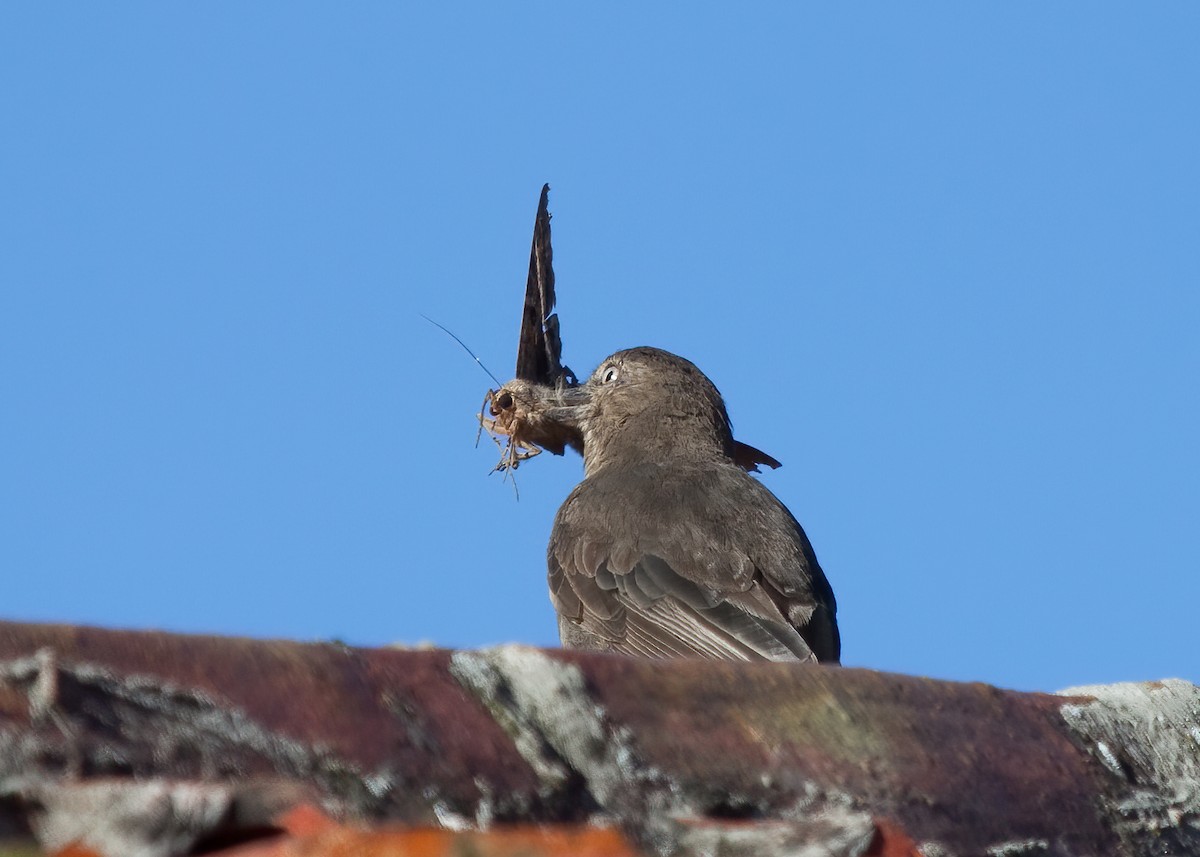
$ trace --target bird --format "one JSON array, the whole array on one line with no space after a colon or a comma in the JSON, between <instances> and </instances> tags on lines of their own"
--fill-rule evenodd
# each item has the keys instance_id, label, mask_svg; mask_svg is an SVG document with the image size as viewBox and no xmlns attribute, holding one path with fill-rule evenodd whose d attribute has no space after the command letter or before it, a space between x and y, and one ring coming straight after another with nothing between
<instances>
[{"instance_id":1,"label":"bird","mask_svg":"<svg viewBox=\"0 0 1200 857\"><path fill-rule=\"evenodd\" d=\"M840 645L834 593L799 522L775 496L740 463L726 406L716 386L689 360L655 347L621 349L604 360L586 381L575 386L541 387L530 407L581 441L585 475L557 511L547 550L548 583L563 647L643 656L840 663Z\"/></svg>"}]
</instances>

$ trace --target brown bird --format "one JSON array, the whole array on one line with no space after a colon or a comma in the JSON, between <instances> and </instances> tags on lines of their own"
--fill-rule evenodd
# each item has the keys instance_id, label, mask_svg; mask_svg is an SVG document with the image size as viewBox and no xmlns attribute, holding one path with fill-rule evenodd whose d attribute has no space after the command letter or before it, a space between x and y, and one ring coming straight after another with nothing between
<instances>
[{"instance_id":1,"label":"brown bird","mask_svg":"<svg viewBox=\"0 0 1200 857\"><path fill-rule=\"evenodd\" d=\"M656 657L695 656L725 659L839 662L840 646L834 595L802 528L785 506L740 465L724 401L711 381L690 361L659 349L642 347L613 353L580 387L520 387L535 396L530 408L544 420L582 439L585 476L557 513L548 548L549 585L564 646Z\"/></svg>"},{"instance_id":2,"label":"brown bird","mask_svg":"<svg viewBox=\"0 0 1200 857\"><path fill-rule=\"evenodd\" d=\"M636 348L612 354L582 386L562 363L552 257L547 185L541 191L531 250L515 378L487 397L493 419L479 418L489 430L510 437L500 469L512 468L544 448L559 456L570 446L584 455L585 477L558 511L548 549L549 584L564 646L643 655L839 662L840 650L835 598L800 524L766 487L747 474L759 465L780 466L774 458L733 438L725 404L713 383L689 361L656 348Z\"/></svg>"}]
</instances>

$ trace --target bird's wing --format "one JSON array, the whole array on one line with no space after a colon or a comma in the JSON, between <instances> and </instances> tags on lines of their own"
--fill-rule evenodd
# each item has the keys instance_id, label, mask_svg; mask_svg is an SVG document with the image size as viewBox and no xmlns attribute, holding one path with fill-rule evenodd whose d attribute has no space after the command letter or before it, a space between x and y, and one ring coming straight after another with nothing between
<instances>
[{"instance_id":1,"label":"bird's wing","mask_svg":"<svg viewBox=\"0 0 1200 857\"><path fill-rule=\"evenodd\" d=\"M822 641L816 652L802 631L823 607L807 585L810 576L802 569L782 575L771 558L777 552L778 532L763 537L761 522L725 513L733 507L721 503L702 474L680 479L691 494L687 502L670 502L671 482L657 477L638 484L609 485L603 480L585 480L562 507L552 533L548 557L551 597L559 614L606 650L651 656L694 655L725 659L812 660L837 660L837 653ZM799 552L791 549L792 563L805 562ZM767 491L769 504L780 505ZM784 526L795 524L788 514Z\"/></svg>"},{"instance_id":2,"label":"bird's wing","mask_svg":"<svg viewBox=\"0 0 1200 857\"><path fill-rule=\"evenodd\" d=\"M592 576L551 563L551 596L559 615L576 624L602 648L616 652L653 657L692 656L741 660L817 660L804 640L771 603L757 583L734 599L702 589L679 575L659 557L645 555L628 573L613 573L606 562Z\"/></svg>"}]
</instances>

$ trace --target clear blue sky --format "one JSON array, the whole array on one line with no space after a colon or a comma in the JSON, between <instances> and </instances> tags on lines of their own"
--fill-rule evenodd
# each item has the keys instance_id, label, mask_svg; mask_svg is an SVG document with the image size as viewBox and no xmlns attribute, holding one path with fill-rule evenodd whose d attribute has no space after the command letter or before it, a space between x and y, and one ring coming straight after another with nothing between
<instances>
[{"instance_id":1,"label":"clear blue sky","mask_svg":"<svg viewBox=\"0 0 1200 857\"><path fill-rule=\"evenodd\" d=\"M289 4L7 4L0 13L0 566L3 618L372 643L430 640L448 646L557 641L545 585L544 548L555 510L582 472L578 457L542 458L519 470L520 503L491 467L498 456L487 440L474 450L475 415L490 381L422 312L453 328L503 380L511 375L537 191L550 181L566 362L583 375L618 347L652 344L692 358L723 390L740 436L786 463L762 478L805 525L838 596L846 664L1027 688L1176 675L1199 681L1200 479L1200 7L1193 4L635 4L564 8L565 4Z\"/></svg>"}]
</instances>

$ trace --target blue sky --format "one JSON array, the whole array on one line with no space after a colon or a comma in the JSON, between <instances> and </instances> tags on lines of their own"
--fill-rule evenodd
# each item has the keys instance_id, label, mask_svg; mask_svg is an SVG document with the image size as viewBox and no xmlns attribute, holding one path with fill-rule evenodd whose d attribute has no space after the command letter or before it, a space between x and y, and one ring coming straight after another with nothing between
<instances>
[{"instance_id":1,"label":"blue sky","mask_svg":"<svg viewBox=\"0 0 1200 857\"><path fill-rule=\"evenodd\" d=\"M808 4L651 6L288 4L7 5L0 13L0 402L0 616L13 619L379 644L392 641L557 643L543 556L554 511L581 476L580 459L542 457L519 470L520 502L497 474L490 442L473 449L476 411L491 380L421 312L459 334L502 380L511 376L537 191L549 181L566 362L582 375L618 348L654 344L693 359L723 390L740 437L785 462L762 479L803 521L838 597L846 664L1024 688L1178 676L1200 681L1196 628L1200 502L1200 109L1199 7L1042 4Z\"/></svg>"}]
</instances>

